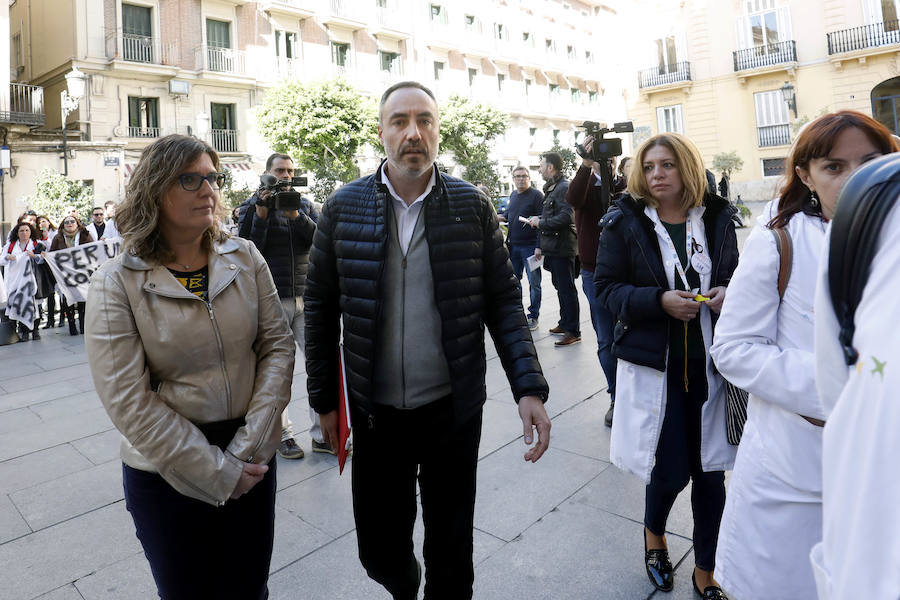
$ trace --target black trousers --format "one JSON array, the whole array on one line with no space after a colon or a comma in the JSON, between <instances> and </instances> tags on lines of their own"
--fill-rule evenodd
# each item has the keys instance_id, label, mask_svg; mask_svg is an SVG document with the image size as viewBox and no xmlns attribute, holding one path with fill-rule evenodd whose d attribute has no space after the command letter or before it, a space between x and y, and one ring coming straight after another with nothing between
<instances>
[{"instance_id":1,"label":"black trousers","mask_svg":"<svg viewBox=\"0 0 900 600\"><path fill-rule=\"evenodd\" d=\"M265 600L269 596L267 582L274 537L274 504L276 485L275 459L273 459L264 478L245 495L218 507L181 495L158 474L135 469L123 464L123 478L126 506L134 521L137 534L149 563L161 600L195 600L203 598L234 600Z\"/></svg>"},{"instance_id":2,"label":"black trousers","mask_svg":"<svg viewBox=\"0 0 900 600\"><path fill-rule=\"evenodd\" d=\"M696 565L703 570L714 571L718 531L725 503L724 471L703 472L700 458L701 424L701 410L707 395L705 359L689 359L687 366L689 391L685 392L684 385L685 369L683 359L670 360L667 370L667 399L664 419L656 453L656 462L651 474L650 483L646 486L645 525L654 535L664 535L667 519L678 494L693 480L691 500L694 524L693 536Z\"/></svg>"},{"instance_id":3,"label":"black trousers","mask_svg":"<svg viewBox=\"0 0 900 600\"><path fill-rule=\"evenodd\" d=\"M354 427L352 473L353 503L361 563L371 578L384 586L396 600L411 600L415 598L418 584L412 537L416 512L416 481L418 477L425 531L424 552L426 580L424 598L428 600L467 600L472 598L474 574L472 558L477 456L481 433L482 411L462 425L454 425L451 398L444 399L416 409L406 410L377 407L371 429L364 425ZM355 415L355 423L366 424L362 415Z\"/></svg>"}]
</instances>

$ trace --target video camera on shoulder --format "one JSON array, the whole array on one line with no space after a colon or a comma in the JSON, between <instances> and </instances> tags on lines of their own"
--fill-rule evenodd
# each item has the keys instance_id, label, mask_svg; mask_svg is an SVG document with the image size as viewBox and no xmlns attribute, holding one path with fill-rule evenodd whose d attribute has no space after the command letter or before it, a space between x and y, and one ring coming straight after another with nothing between
<instances>
[{"instance_id":1,"label":"video camera on shoulder","mask_svg":"<svg viewBox=\"0 0 900 600\"><path fill-rule=\"evenodd\" d=\"M270 174L263 174L260 178L260 186L258 191L269 190L273 192L266 199L258 198L257 204L262 207L272 208L283 211L295 211L300 209L301 201L301 194L293 190L293 187L304 187L308 185L308 178L304 176L281 180Z\"/></svg>"},{"instance_id":2,"label":"video camera on shoulder","mask_svg":"<svg viewBox=\"0 0 900 600\"><path fill-rule=\"evenodd\" d=\"M634 131L633 122L630 121L615 123L612 128L607 128L597 122L585 121L581 126L593 139L591 151L587 152L582 144L576 144L576 153L582 158L604 163L609 159L619 156L623 153L621 138L604 138L605 133L629 133Z\"/></svg>"}]
</instances>

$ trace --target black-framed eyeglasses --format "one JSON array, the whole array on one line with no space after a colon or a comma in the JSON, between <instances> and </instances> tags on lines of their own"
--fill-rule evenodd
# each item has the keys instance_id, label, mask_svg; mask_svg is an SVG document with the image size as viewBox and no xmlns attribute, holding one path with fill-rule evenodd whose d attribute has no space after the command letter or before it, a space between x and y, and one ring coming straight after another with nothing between
<instances>
[{"instance_id":1,"label":"black-framed eyeglasses","mask_svg":"<svg viewBox=\"0 0 900 600\"><path fill-rule=\"evenodd\" d=\"M70 224L74 224L78 223L76 221L71 219L66 219L68 220L64 220L62 224L65 225Z\"/></svg>"},{"instance_id":2,"label":"black-framed eyeglasses","mask_svg":"<svg viewBox=\"0 0 900 600\"><path fill-rule=\"evenodd\" d=\"M198 173L184 173L178 176L178 181L181 187L186 191L196 191L200 189L204 180L208 182L213 189L219 189L223 186L225 179L225 173L212 172L205 175Z\"/></svg>"}]
</instances>

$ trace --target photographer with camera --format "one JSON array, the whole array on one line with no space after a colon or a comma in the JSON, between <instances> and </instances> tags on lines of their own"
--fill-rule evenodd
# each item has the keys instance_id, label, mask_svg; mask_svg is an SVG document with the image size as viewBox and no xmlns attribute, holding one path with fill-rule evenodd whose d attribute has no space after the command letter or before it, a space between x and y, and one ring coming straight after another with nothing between
<instances>
[{"instance_id":1,"label":"photographer with camera","mask_svg":"<svg viewBox=\"0 0 900 600\"><path fill-rule=\"evenodd\" d=\"M305 290L310 248L318 219L318 214L311 202L292 190L293 186L305 185L305 178L294 178L294 164L289 155L274 153L266 161L266 171L260 176L261 186L243 206L243 211L240 215L238 230L240 237L250 240L256 245L269 267L286 317L301 353L305 349L303 295ZM285 459L303 459L304 452L295 441L291 421L286 408L282 414L282 436L278 453ZM309 410L313 426L311 431L313 451L335 453L322 437L318 415Z\"/></svg>"},{"instance_id":2,"label":"photographer with camera","mask_svg":"<svg viewBox=\"0 0 900 600\"><path fill-rule=\"evenodd\" d=\"M610 203L609 193L603 194L603 174L600 161L592 159L594 136L588 135L577 149L583 160L567 191L566 200L574 209L578 248L581 264L582 287L589 304L592 324L597 338L599 360L607 381L610 398L610 406L605 416L605 424L611 428L615 401L616 358L612 353L614 319L612 314L599 303L595 293L593 277L601 228L599 223L608 210ZM615 171L615 157L604 157L611 183L607 188L615 194L625 189L624 178L611 176Z\"/></svg>"}]
</instances>

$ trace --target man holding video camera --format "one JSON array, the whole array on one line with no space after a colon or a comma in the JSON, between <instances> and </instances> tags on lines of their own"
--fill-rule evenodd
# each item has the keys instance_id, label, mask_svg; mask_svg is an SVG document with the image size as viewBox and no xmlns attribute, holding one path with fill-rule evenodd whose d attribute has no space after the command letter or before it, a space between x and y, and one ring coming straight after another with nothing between
<instances>
[{"instance_id":1,"label":"man holding video camera","mask_svg":"<svg viewBox=\"0 0 900 600\"><path fill-rule=\"evenodd\" d=\"M305 290L310 248L318 219L318 214L311 202L292 190L293 185L303 185L293 177L294 165L291 157L285 154L275 153L267 159L266 170L261 177L261 186L244 205L239 224L239 235L255 244L268 264L285 313L301 352L305 349L303 295ZM282 414L282 440L278 452L283 458L302 459L305 453L296 442L288 413L286 409ZM313 425L311 431L313 451L335 453L323 439L318 415L310 409L310 415Z\"/></svg>"}]
</instances>

